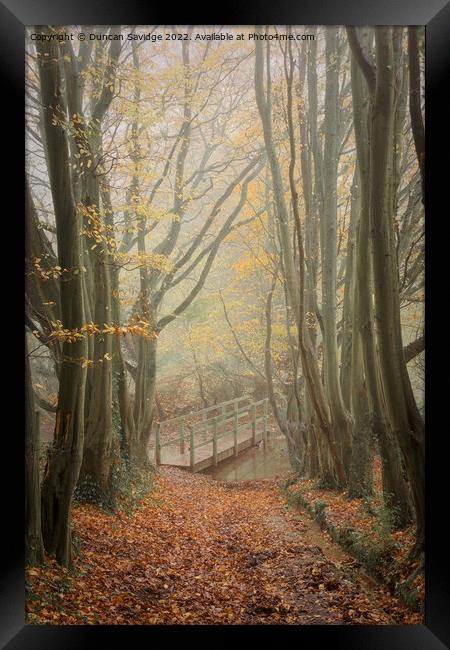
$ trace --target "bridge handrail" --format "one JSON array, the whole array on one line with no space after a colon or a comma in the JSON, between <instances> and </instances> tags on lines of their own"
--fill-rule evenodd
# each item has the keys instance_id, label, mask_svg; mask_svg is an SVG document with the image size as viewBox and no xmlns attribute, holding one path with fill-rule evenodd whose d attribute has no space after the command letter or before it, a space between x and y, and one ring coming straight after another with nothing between
<instances>
[{"instance_id":1,"label":"bridge handrail","mask_svg":"<svg viewBox=\"0 0 450 650\"><path fill-rule=\"evenodd\" d=\"M251 398L244 398L237 400L232 400L215 405L212 407L181 416L174 418L157 422L161 426L178 421L182 422L190 416L195 416L203 413L207 410L214 410L220 407L232 404L233 403L239 403L239 401L248 400ZM265 403L265 398L256 402L251 402L248 406L242 407L238 407L238 413L240 414L248 412L254 404L257 407ZM227 414L220 414L218 417L224 417L223 421L234 417L234 411ZM195 428L198 427L204 427L207 421L202 421L200 422L196 422L191 426ZM212 422L213 418L211 418L208 423L209 424ZM227 415L227 417L223 416Z\"/></svg>"},{"instance_id":2,"label":"bridge handrail","mask_svg":"<svg viewBox=\"0 0 450 650\"><path fill-rule=\"evenodd\" d=\"M183 434L177 433L177 437L173 439L160 444L160 448L176 445L184 441L188 441L190 437L190 429L194 429L194 435L201 433L206 433L211 428L215 418L212 418L206 421L197 422L191 425L187 424L187 430ZM247 406L241 407L237 410L237 417L240 419L251 414L251 410L254 405L255 409L264 404L265 399L262 399ZM214 417L219 418L218 425L234 422L236 410L227 414L221 414ZM256 420L260 421L264 419L264 414L256 418ZM222 435L228 435L231 431L228 429ZM195 444L195 448L204 444L200 445ZM222 436L218 436L219 439Z\"/></svg>"},{"instance_id":3,"label":"bridge handrail","mask_svg":"<svg viewBox=\"0 0 450 650\"><path fill-rule=\"evenodd\" d=\"M192 425L188 425L188 431L182 435L178 434L176 438L160 444L160 448L172 445L175 445L182 441L188 441L190 437L190 430L192 429L195 435L203 433L207 433L211 429L215 419L211 419L207 422L200 422ZM226 417L220 416L214 416L220 419L218 422L218 426L234 421L235 415L236 414L232 413ZM249 414L250 410L238 412L238 419ZM226 429L222 435L227 435L230 433L231 429ZM195 447L200 446L196 444Z\"/></svg>"},{"instance_id":4,"label":"bridge handrail","mask_svg":"<svg viewBox=\"0 0 450 650\"><path fill-rule=\"evenodd\" d=\"M183 440L186 442L189 440L189 434L185 434L182 438L178 437L166 442L159 444L160 449L171 446L179 445L180 441ZM233 428L228 428L221 433L216 435L217 440L233 433ZM214 439L214 434L213 437L207 439L201 442L194 444L195 449L211 443ZM258 416L254 419L255 423L258 422L264 421L265 417L263 413L263 415ZM233 417L226 420L222 420L216 424L219 426L233 419L234 421L234 414ZM238 426L238 431L249 424L248 422ZM208 432L212 432L213 434L211 424L208 428Z\"/></svg>"},{"instance_id":5,"label":"bridge handrail","mask_svg":"<svg viewBox=\"0 0 450 650\"><path fill-rule=\"evenodd\" d=\"M159 425L163 426L167 424L172 424L187 418L205 414L210 412L230 405L231 404L237 403L245 401L251 401L251 397L240 397L236 398L210 406L200 410L187 413L177 417L159 421Z\"/></svg>"}]
</instances>

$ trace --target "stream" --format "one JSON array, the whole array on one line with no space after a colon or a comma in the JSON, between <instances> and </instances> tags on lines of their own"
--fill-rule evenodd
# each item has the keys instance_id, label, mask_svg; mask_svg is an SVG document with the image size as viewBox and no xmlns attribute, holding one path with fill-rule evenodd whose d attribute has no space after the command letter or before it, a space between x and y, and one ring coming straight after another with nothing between
<instances>
[{"instance_id":1,"label":"stream","mask_svg":"<svg viewBox=\"0 0 450 650\"><path fill-rule=\"evenodd\" d=\"M216 467L213 466L206 469L203 473L217 480L224 481L250 480L273 479L280 478L289 473L291 469L285 439L283 435L273 435L269 436L265 446L263 442L255 447L252 447L242 452L236 457L232 457L222 462Z\"/></svg>"}]
</instances>

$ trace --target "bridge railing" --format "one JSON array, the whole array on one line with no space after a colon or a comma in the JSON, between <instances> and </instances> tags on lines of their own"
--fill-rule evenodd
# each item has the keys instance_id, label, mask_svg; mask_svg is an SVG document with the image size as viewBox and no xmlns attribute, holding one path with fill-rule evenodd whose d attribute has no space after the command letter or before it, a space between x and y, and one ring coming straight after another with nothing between
<instances>
[{"instance_id":1,"label":"bridge railing","mask_svg":"<svg viewBox=\"0 0 450 650\"><path fill-rule=\"evenodd\" d=\"M159 422L159 435L161 443L165 445L170 441L179 440L180 444L187 439L186 433L190 426L204 425L216 415L226 416L229 412L233 413L236 408L240 411L247 405L251 403L250 397L239 397L194 412Z\"/></svg>"},{"instance_id":2,"label":"bridge railing","mask_svg":"<svg viewBox=\"0 0 450 650\"><path fill-rule=\"evenodd\" d=\"M246 397L231 400L203 409L192 414L186 415L156 423L155 448L155 464L161 464L161 449L171 447L178 447L179 453L184 454L188 445L191 469L195 464L195 451L203 446L212 445L212 455L214 464L217 465L218 447L218 441L223 437L233 435L234 454L238 455L238 439L240 431L251 428L253 443L256 444L256 432L258 423L263 421L263 428L262 437L265 442L267 438L268 408L268 398L255 402Z\"/></svg>"}]
</instances>

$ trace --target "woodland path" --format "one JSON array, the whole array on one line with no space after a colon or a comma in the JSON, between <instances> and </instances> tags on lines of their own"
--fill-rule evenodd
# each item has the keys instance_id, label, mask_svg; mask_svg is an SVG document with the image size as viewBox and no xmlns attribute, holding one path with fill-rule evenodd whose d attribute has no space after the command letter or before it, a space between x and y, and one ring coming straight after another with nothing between
<instances>
[{"instance_id":1,"label":"woodland path","mask_svg":"<svg viewBox=\"0 0 450 650\"><path fill-rule=\"evenodd\" d=\"M355 561L345 554L301 512L287 507L280 489L274 481L246 481L227 483L175 468L159 468L153 492L145 498L140 509L131 516L121 513L113 516L101 513L89 505L74 508L75 529L80 539L81 552L73 577L56 565L30 575L35 593L53 588L54 596L46 606L31 605L28 622L54 623L149 624L389 624L406 622L407 612L380 587L369 584L355 568Z\"/></svg>"}]
</instances>

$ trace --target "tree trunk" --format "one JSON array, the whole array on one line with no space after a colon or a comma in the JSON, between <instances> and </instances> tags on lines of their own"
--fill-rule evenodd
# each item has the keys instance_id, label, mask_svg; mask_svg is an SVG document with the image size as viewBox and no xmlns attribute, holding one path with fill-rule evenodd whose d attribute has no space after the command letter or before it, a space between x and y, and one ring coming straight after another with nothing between
<instances>
[{"instance_id":1,"label":"tree trunk","mask_svg":"<svg viewBox=\"0 0 450 650\"><path fill-rule=\"evenodd\" d=\"M345 273L341 344L340 384L343 401L346 409L353 413L351 409L352 370L353 333L354 329L353 319L355 315L355 287L354 276L355 242L356 223L360 209L360 186L358 165L356 161L353 178L351 192L350 220L348 229Z\"/></svg>"},{"instance_id":2,"label":"tree trunk","mask_svg":"<svg viewBox=\"0 0 450 650\"><path fill-rule=\"evenodd\" d=\"M416 519L416 552L422 551L424 543L424 511L425 505L424 484L424 435L423 424L414 399L403 352L400 315L398 277L394 240L391 188L392 178L390 160L392 155L394 118L393 51L391 28L377 28L375 33L377 70L372 121L370 171L371 190L370 201L370 217L375 297L375 312L380 359L380 368L386 405L394 435L398 442L403 454L411 488Z\"/></svg>"},{"instance_id":3,"label":"tree trunk","mask_svg":"<svg viewBox=\"0 0 450 650\"><path fill-rule=\"evenodd\" d=\"M25 431L25 535L26 557L27 563L32 565L41 564L44 559L44 551L41 526L41 505L39 459L40 444L38 414L35 412L28 346L26 333L25 338L25 422L26 426Z\"/></svg>"},{"instance_id":4,"label":"tree trunk","mask_svg":"<svg viewBox=\"0 0 450 650\"><path fill-rule=\"evenodd\" d=\"M83 461L80 473L80 486L84 483L90 487L82 492L84 498L101 502L106 505L114 506L115 494L115 486L114 477L116 473L119 459L119 443L112 419L112 356L113 348L112 333L98 333L93 336L92 365L88 372L91 376L89 398L86 408L85 439ZM93 300L94 304L93 321L102 328L112 325L111 271L111 260L109 245L104 241L100 241L92 253L92 266L94 293ZM101 232L105 224L100 214L100 195L97 177L89 173L83 195L83 203L93 216L93 221L97 224ZM95 138L90 150L97 151L101 150L99 138ZM103 205L103 213L109 206Z\"/></svg>"},{"instance_id":5,"label":"tree trunk","mask_svg":"<svg viewBox=\"0 0 450 650\"><path fill-rule=\"evenodd\" d=\"M264 140L271 172L273 189L275 198L276 214L279 226L282 255L282 262L289 301L298 329L298 337L304 375L309 396L317 417L317 432L321 439L321 451L328 450L327 457L331 458L333 470L326 473L334 485L344 485L346 481L345 472L336 444L336 430L332 422L314 356L310 346L309 335L303 326L304 307L303 299L299 299L299 295L304 296L304 254L300 224L296 221L296 230L300 270L300 279L298 283L294 268L291 239L288 221L288 213L284 193L280 167L273 139L272 129L270 96L271 92L269 68L267 72L268 86L265 94L264 87L263 44L259 40L255 47L255 88L256 100L263 128ZM292 128L291 133L291 166L295 153L295 147L292 147ZM290 187L293 201L295 201L291 177Z\"/></svg>"},{"instance_id":6,"label":"tree trunk","mask_svg":"<svg viewBox=\"0 0 450 650\"><path fill-rule=\"evenodd\" d=\"M369 243L370 235L369 210L370 194L370 124L372 108L372 99L374 88L369 86L369 103L364 101L365 93L360 65L354 51L354 41L350 41L353 55L351 65L355 136L360 180L361 203L359 224L356 243L355 280L358 299L358 315L354 322L358 329L356 334L360 337L362 348L365 381L370 414L372 438L378 441L382 463L384 500L387 507L395 509L400 526L410 521L410 511L407 487L404 481L397 444L391 435L385 413L380 382L379 359L376 348L374 321L372 266ZM367 44L369 34L363 33L363 44Z\"/></svg>"},{"instance_id":7,"label":"tree trunk","mask_svg":"<svg viewBox=\"0 0 450 650\"><path fill-rule=\"evenodd\" d=\"M347 254L347 275L351 272L351 276L346 278L346 284L345 288L348 307L347 317L349 322L345 323L343 343L348 336L350 349L350 359L346 367L348 375L343 381L348 385L349 403L354 420L352 435L352 449L349 473L349 486L348 493L350 498L358 498L372 495L373 486L372 474L373 464L373 440L367 390L364 380L364 372L362 342L360 334L360 325L361 313L359 291L359 283L355 273L356 248L355 244L358 239L360 225L358 215L361 209L360 174L357 163L355 170L355 177L353 182L352 213Z\"/></svg>"},{"instance_id":8,"label":"tree trunk","mask_svg":"<svg viewBox=\"0 0 450 650\"><path fill-rule=\"evenodd\" d=\"M85 336L81 335L70 341L66 338L63 344L59 391L53 444L49 453L42 488L42 530L45 548L50 555L54 555L60 564L70 565L72 556L70 518L72 496L77 482L81 464L84 438L84 396L86 373L82 360L86 358L87 348ZM63 328L74 334L81 328L85 321L81 279L82 261L80 246L80 220L74 203L70 179L68 143L65 131L59 120L64 119L66 114L61 89L58 42L37 42L42 103L43 107L43 126L45 133L47 162L56 222L59 267L68 269L65 281L61 283L61 318Z\"/></svg>"},{"instance_id":9,"label":"tree trunk","mask_svg":"<svg viewBox=\"0 0 450 650\"><path fill-rule=\"evenodd\" d=\"M81 159L85 169L81 185L81 203L83 207L85 259L88 265L90 282L85 284L85 295L90 307L92 320L100 328L108 328L112 324L111 261L109 235L113 225L112 212L103 165L102 127L103 118L112 101L118 57L120 52L120 41L112 40L110 46L103 79L98 90L98 98L93 104L91 117L88 128L80 127L79 140L83 143ZM119 442L112 420L112 335L108 333L96 333L89 342L89 360L93 363L88 372L88 388L86 396L86 406L85 439L83 461L80 473L80 485L84 483L89 488L82 491L82 496L88 500L100 501L105 505L114 506L117 483L114 479L117 473L119 458ZM71 94L76 97L76 104L80 115L82 110L82 97L78 83L79 73L71 84ZM120 26L112 30L120 33Z\"/></svg>"},{"instance_id":10,"label":"tree trunk","mask_svg":"<svg viewBox=\"0 0 450 650\"><path fill-rule=\"evenodd\" d=\"M156 340L149 340L140 335L138 343L138 362L135 386L134 421L134 430L130 442L129 456L132 463L144 466L148 464L148 454L147 452L150 436L153 417L156 380L156 360L157 344Z\"/></svg>"},{"instance_id":11,"label":"tree trunk","mask_svg":"<svg viewBox=\"0 0 450 650\"><path fill-rule=\"evenodd\" d=\"M336 433L342 462L347 476L350 463L351 447L351 417L344 405L338 375L338 362L336 332L336 283L337 261L337 178L338 156L338 81L339 77L338 54L338 27L326 27L326 81L324 129L325 133L324 152L324 198L323 211L320 215L321 229L322 291L322 317L324 328L324 356L325 384L330 406L331 415Z\"/></svg>"},{"instance_id":12,"label":"tree trunk","mask_svg":"<svg viewBox=\"0 0 450 650\"><path fill-rule=\"evenodd\" d=\"M418 39L419 26L408 26L408 33L409 78L409 103L411 123L416 151L420 171L422 192L422 200L424 203L425 195L425 135L421 104L420 75L420 69Z\"/></svg>"}]
</instances>

